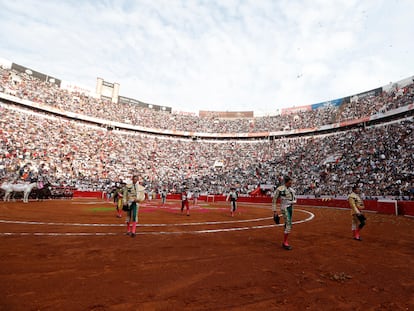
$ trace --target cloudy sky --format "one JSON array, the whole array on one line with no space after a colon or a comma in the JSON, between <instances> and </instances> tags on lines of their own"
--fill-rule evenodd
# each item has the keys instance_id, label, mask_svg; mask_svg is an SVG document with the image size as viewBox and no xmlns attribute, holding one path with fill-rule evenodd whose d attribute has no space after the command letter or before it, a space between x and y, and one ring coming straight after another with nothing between
<instances>
[{"instance_id":1,"label":"cloudy sky","mask_svg":"<svg viewBox=\"0 0 414 311\"><path fill-rule=\"evenodd\" d=\"M414 1L410 0L172 0L55 0L0 0L0 57L52 76L94 89L97 77L120 84L120 95L159 105L171 107L175 110L198 113L199 110L234 111L254 110L255 115L272 114L279 108L308 105L358 93L412 76L414 72L414 30L413 23Z\"/></svg>"}]
</instances>

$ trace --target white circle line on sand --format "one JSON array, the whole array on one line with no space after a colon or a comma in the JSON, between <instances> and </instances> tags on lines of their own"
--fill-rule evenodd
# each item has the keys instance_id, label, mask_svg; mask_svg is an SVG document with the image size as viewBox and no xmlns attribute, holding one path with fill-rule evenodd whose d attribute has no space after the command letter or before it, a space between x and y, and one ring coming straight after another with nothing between
<instances>
[{"instance_id":1,"label":"white circle line on sand","mask_svg":"<svg viewBox=\"0 0 414 311\"><path fill-rule=\"evenodd\" d=\"M194 234L213 233L224 232L241 231L254 229L273 228L271 227L283 226L283 224L273 224L269 225L263 225L242 227L228 228L211 229L188 231L170 232L166 231L148 232L137 232L136 235L143 235L182 234ZM104 232L100 233L99 232L91 233L84 232L76 233L58 233L36 232L31 233L23 232L22 233L16 232L0 232L0 236L26 236L30 235L37 236L105 236L122 235L123 233ZM298 224L307 222L313 219L315 216L314 214L308 211L304 210L295 210L306 213L310 216L305 219L293 222L293 224ZM262 218L265 219L270 219L268 218ZM226 222L220 222L223 223L228 223Z\"/></svg>"},{"instance_id":2,"label":"white circle line on sand","mask_svg":"<svg viewBox=\"0 0 414 311\"><path fill-rule=\"evenodd\" d=\"M46 222L24 221L0 220L0 223L18 224L37 225L45 225L68 226L72 226L105 227L113 227L124 226L124 224L108 224L86 223L68 223ZM272 219L272 217L267 217L265 218L261 218L242 220L227 221L215 222L204 222L184 223L162 224L138 224L138 226L145 227L152 227L175 226L184 226L207 225L213 225L231 223L255 222L265 220Z\"/></svg>"},{"instance_id":3,"label":"white circle line on sand","mask_svg":"<svg viewBox=\"0 0 414 311\"><path fill-rule=\"evenodd\" d=\"M0 219L0 223L16 224L37 225L67 226L75 226L98 227L120 227L125 225L123 224L108 224L86 223L73 223L51 222L45 222L27 221L5 220ZM166 224L138 224L138 226L143 227L165 227L186 226L209 225L214 225L235 223L256 222L272 219L272 217L267 217L263 218L259 218L242 220L207 222L180 223ZM295 209L295 211L307 212L307 211L299 209Z\"/></svg>"}]
</instances>

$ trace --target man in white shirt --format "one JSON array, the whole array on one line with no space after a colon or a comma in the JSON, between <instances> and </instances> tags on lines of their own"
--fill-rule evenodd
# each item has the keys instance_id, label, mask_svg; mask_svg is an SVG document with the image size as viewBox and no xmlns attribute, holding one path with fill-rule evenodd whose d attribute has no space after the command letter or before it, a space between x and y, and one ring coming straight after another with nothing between
<instances>
[{"instance_id":1,"label":"man in white shirt","mask_svg":"<svg viewBox=\"0 0 414 311\"><path fill-rule=\"evenodd\" d=\"M136 236L136 227L138 220L139 203L143 202L145 199L145 189L140 183L140 179L138 175L132 175L132 183L125 186L123 194L123 201L127 214L126 220L127 226L127 235L134 237Z\"/></svg>"}]
</instances>

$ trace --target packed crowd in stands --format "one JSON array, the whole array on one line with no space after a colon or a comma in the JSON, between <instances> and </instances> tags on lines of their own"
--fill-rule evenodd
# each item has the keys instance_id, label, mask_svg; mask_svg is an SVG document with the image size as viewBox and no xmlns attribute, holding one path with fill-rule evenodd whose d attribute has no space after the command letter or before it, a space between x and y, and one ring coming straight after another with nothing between
<instances>
[{"instance_id":1,"label":"packed crowd in stands","mask_svg":"<svg viewBox=\"0 0 414 311\"><path fill-rule=\"evenodd\" d=\"M190 115L160 111L139 107L133 104L113 103L107 100L99 99L79 93L75 93L64 90L53 84L41 81L26 73L20 73L15 70L0 68L0 90L5 93L13 95L19 98L37 102L67 112L72 112L94 117L153 129L207 133L238 133L261 132L271 132L296 129L312 128L341 121L360 118L383 112L413 103L414 99L414 83L410 84L401 89L384 92L378 96L368 96L337 106L329 106L317 109L305 111L298 111L288 114L261 117L234 119L222 119L214 117L206 118Z\"/></svg>"},{"instance_id":2,"label":"packed crowd in stands","mask_svg":"<svg viewBox=\"0 0 414 311\"><path fill-rule=\"evenodd\" d=\"M30 177L40 177L55 185L76 187L81 190L107 190L113 183L129 178L133 172L144 176L146 188L155 191L165 188L172 192L179 192L184 185L202 193L223 194L232 186L237 187L241 194L248 194L260 184L276 185L284 175L289 174L296 178L295 186L298 194L341 196L348 194L351 184L360 183L366 196L408 196L413 188L414 156L414 123L412 117L386 124L323 135L248 141L232 140L197 140L150 135L129 131L108 129L37 112L7 103L0 102L0 177L15 181Z\"/></svg>"}]
</instances>

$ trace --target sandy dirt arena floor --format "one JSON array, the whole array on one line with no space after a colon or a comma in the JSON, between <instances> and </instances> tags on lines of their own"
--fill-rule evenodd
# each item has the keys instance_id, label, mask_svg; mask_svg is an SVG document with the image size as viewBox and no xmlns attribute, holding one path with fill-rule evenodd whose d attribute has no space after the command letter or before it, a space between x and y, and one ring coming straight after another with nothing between
<instances>
[{"instance_id":1,"label":"sandy dirt arena floor","mask_svg":"<svg viewBox=\"0 0 414 311\"><path fill-rule=\"evenodd\" d=\"M136 238L125 235L125 218L116 218L114 203L89 199L51 200L41 202L0 202L0 310L225 310L414 310L414 218L367 213L367 226L361 231L363 242L352 240L350 212L346 210L296 206L293 219L296 223L290 236L291 252L281 248L283 226L273 224L270 204L244 205L240 203L235 217L230 217L229 203L200 203L192 208L190 217L181 214L178 201L169 201L164 208L158 200L148 201L141 205Z\"/></svg>"}]
</instances>

